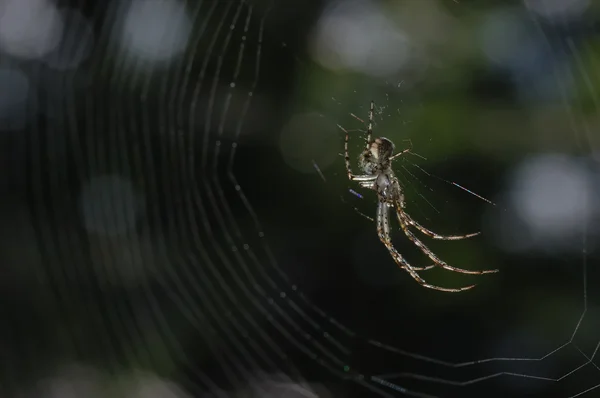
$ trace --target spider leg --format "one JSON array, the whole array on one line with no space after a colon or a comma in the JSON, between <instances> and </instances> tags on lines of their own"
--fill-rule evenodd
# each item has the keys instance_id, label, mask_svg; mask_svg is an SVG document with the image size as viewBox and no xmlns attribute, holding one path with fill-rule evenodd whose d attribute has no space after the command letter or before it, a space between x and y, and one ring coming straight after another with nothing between
<instances>
[{"instance_id":1,"label":"spider leg","mask_svg":"<svg viewBox=\"0 0 600 398\"><path fill-rule=\"evenodd\" d=\"M399 267L404 268L418 283L427 288L448 292L458 292L467 290L472 288L476 285L472 285L460 288L445 288L429 284L415 272L415 268L410 265L400 254L394 247L391 241L389 222L389 210L387 204L380 201L377 210L377 229L379 238L386 247Z\"/></svg>"},{"instance_id":2,"label":"spider leg","mask_svg":"<svg viewBox=\"0 0 600 398\"><path fill-rule=\"evenodd\" d=\"M416 267L412 266L413 270L418 271L423 271L428 270L436 267L434 266L436 265L429 265L431 266L421 267ZM407 268L403 266L400 268L402 268L406 269Z\"/></svg>"},{"instance_id":3,"label":"spider leg","mask_svg":"<svg viewBox=\"0 0 600 398\"><path fill-rule=\"evenodd\" d=\"M370 149L370 145L372 144L372 134L373 128L374 108L374 101L371 101L370 105L369 114L369 121L367 131L366 150Z\"/></svg>"},{"instance_id":4,"label":"spider leg","mask_svg":"<svg viewBox=\"0 0 600 398\"><path fill-rule=\"evenodd\" d=\"M409 149L404 149L404 150L395 154L388 159L391 161L400 156L411 151L411 148L407 148Z\"/></svg>"},{"instance_id":5,"label":"spider leg","mask_svg":"<svg viewBox=\"0 0 600 398\"><path fill-rule=\"evenodd\" d=\"M441 267L448 270L461 273L468 274L474 274L478 275L482 274L495 273L499 271L498 269L490 270L467 270L455 267L449 265L438 257L413 234L408 228L407 224L405 223L400 211L397 210L397 214L399 222L403 231L408 238L425 254L436 264Z\"/></svg>"},{"instance_id":6,"label":"spider leg","mask_svg":"<svg viewBox=\"0 0 600 398\"><path fill-rule=\"evenodd\" d=\"M377 175L359 175L349 174L349 179L353 181L361 182L372 182L376 180L377 179Z\"/></svg>"},{"instance_id":7,"label":"spider leg","mask_svg":"<svg viewBox=\"0 0 600 398\"><path fill-rule=\"evenodd\" d=\"M391 161L403 155L412 151L413 147L412 141L409 139L405 139L402 141L408 141L410 144L410 148L405 149L402 151L393 155L388 159ZM416 154L414 155L419 156L421 155L416 155Z\"/></svg>"},{"instance_id":8,"label":"spider leg","mask_svg":"<svg viewBox=\"0 0 600 398\"><path fill-rule=\"evenodd\" d=\"M375 182L359 182L359 185L364 188L371 189L373 189L375 185ZM376 221L371 217L367 215L360 211L357 207L353 207L354 211L361 216L367 219L372 222ZM421 267L413 267L414 270L419 271L423 271L431 269L435 267L435 265L429 265L431 266ZM343 203L349 203L344 200L343 196L340 197ZM401 268L405 268L403 265Z\"/></svg>"},{"instance_id":9,"label":"spider leg","mask_svg":"<svg viewBox=\"0 0 600 398\"><path fill-rule=\"evenodd\" d=\"M476 236L481 234L481 232L472 233L464 235L441 235L434 232L426 228L417 222L409 215L405 212L402 212L401 217L404 218L405 222L413 226L418 229L421 233L434 239L441 240L458 240L465 239Z\"/></svg>"},{"instance_id":10,"label":"spider leg","mask_svg":"<svg viewBox=\"0 0 600 398\"><path fill-rule=\"evenodd\" d=\"M347 173L349 180L353 181L364 182L375 181L378 177L375 175L354 175L352 172L350 162L350 158L348 150L349 134L348 130L347 130L338 124L338 127L345 133L344 152L345 164Z\"/></svg>"}]
</instances>

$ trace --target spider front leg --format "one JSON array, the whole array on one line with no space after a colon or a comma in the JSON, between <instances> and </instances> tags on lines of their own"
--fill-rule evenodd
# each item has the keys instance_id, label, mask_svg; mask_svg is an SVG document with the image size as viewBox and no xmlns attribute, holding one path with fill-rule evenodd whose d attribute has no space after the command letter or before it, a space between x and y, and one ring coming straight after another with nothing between
<instances>
[{"instance_id":1,"label":"spider front leg","mask_svg":"<svg viewBox=\"0 0 600 398\"><path fill-rule=\"evenodd\" d=\"M406 153L410 152L412 150L409 148L397 153L389 158L390 162L391 161L405 154Z\"/></svg>"},{"instance_id":2,"label":"spider front leg","mask_svg":"<svg viewBox=\"0 0 600 398\"><path fill-rule=\"evenodd\" d=\"M370 103L369 115L368 113L369 121L367 128L366 149L368 150L373 141L372 140L373 125L374 119L374 109L375 105L373 100ZM365 121L360 118L352 113L349 114L365 125L366 125Z\"/></svg>"},{"instance_id":3,"label":"spider front leg","mask_svg":"<svg viewBox=\"0 0 600 398\"><path fill-rule=\"evenodd\" d=\"M405 213L401 209L397 209L397 217L401 227L406 236L426 255L436 264L441 267L448 270L461 273L468 274L473 274L478 275L482 274L495 273L499 271L498 269L490 270L475 270L477 271L467 270L455 267L449 265L438 257L425 245L409 230L406 222L405 222L403 217Z\"/></svg>"},{"instance_id":4,"label":"spider front leg","mask_svg":"<svg viewBox=\"0 0 600 398\"><path fill-rule=\"evenodd\" d=\"M395 154L388 159L391 161L407 153L412 153L413 145L411 140L409 139L405 139L402 141L408 141L410 144L410 148L405 149L400 152ZM418 155L416 156L423 157L419 155Z\"/></svg>"},{"instance_id":5,"label":"spider front leg","mask_svg":"<svg viewBox=\"0 0 600 398\"><path fill-rule=\"evenodd\" d=\"M377 175L357 175L351 174L350 170L348 170L349 172L348 176L351 181L358 181L361 186L365 187L366 186L362 184L367 184L367 187L373 183L377 178Z\"/></svg>"},{"instance_id":6,"label":"spider front leg","mask_svg":"<svg viewBox=\"0 0 600 398\"><path fill-rule=\"evenodd\" d=\"M344 153L345 161L345 165L347 173L349 180L353 181L362 182L368 182L375 181L378 177L375 175L354 175L351 169L349 151L348 153L349 132L338 124L338 126L345 134Z\"/></svg>"},{"instance_id":7,"label":"spider front leg","mask_svg":"<svg viewBox=\"0 0 600 398\"><path fill-rule=\"evenodd\" d=\"M398 252L394 247L391 241L389 222L389 212L388 205L380 200L377 210L377 229L379 238L386 247L399 267L404 269L420 284L425 287L436 290L448 292L461 292L473 288L475 285L468 286L454 289L450 288L445 288L429 284L416 273L415 268L410 265Z\"/></svg>"}]
</instances>

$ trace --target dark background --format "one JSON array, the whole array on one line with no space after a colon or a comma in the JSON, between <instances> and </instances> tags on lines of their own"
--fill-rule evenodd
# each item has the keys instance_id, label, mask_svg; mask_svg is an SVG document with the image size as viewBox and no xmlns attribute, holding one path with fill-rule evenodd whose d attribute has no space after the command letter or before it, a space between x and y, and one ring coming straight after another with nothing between
<instances>
[{"instance_id":1,"label":"dark background","mask_svg":"<svg viewBox=\"0 0 600 398\"><path fill-rule=\"evenodd\" d=\"M600 176L598 165L599 5L575 2L374 1L366 2L240 1L213 2L57 2L50 6L8 2L0 7L0 110L2 150L1 262L0 395L10 397L205 397L523 396L592 397L600 391L596 355L599 341L597 225ZM472 277L437 269L421 273L429 282L451 288L477 283L473 290L456 294L425 289L397 267L377 236L374 224L353 210L375 217L376 196L347 181L343 160L343 128L350 130L353 166L362 147L360 118L366 119L370 100L376 102L375 135L389 137L400 151L410 144L416 154L395 161L410 215L439 234L462 234L482 230L482 236L458 242L424 242L451 265L469 269L501 269L498 274ZM404 66L376 75L377 65L396 56L402 42L380 29L384 21L402 34L409 50ZM416 267L430 263L403 235L392 218L394 246ZM59 13L62 33L51 47L45 39L56 32L46 25ZM368 62L348 64L341 46L355 59L366 52ZM337 32L337 44L327 48L324 32ZM455 186L452 181L492 201L494 206Z\"/></svg>"}]
</instances>

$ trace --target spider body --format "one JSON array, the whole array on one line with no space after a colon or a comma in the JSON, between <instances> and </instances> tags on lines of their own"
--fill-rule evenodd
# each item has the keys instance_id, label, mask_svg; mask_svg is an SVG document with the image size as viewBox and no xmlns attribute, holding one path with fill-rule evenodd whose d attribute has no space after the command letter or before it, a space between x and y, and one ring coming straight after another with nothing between
<instances>
[{"instance_id":1,"label":"spider body","mask_svg":"<svg viewBox=\"0 0 600 398\"><path fill-rule=\"evenodd\" d=\"M359 157L359 166L367 176L372 176L376 178L372 181L367 181L359 182L359 186L375 190L380 198L387 204L393 206L397 200L404 206L404 197L399 182L391 168L393 152L395 148L393 142L384 137L378 137L363 151Z\"/></svg>"},{"instance_id":2,"label":"spider body","mask_svg":"<svg viewBox=\"0 0 600 398\"><path fill-rule=\"evenodd\" d=\"M438 257L413 234L409 227L413 227L430 238L442 240L457 240L464 239L479 235L479 232L465 235L440 235L426 228L414 220L405 210L405 201L401 185L392 168L392 163L395 158L410 151L410 148L394 154L395 147L392 141L384 137L372 139L373 125L374 101L370 105L366 144L365 148L358 158L358 164L364 174L358 175L352 174L348 150L349 132L340 126L345 133L345 162L348 178L358 183L361 187L373 190L377 193L378 203L376 219L378 237L388 250L399 267L405 270L420 284L425 287L446 292L458 292L470 289L476 285L459 288L445 288L429 284L416 272L430 269L437 266L451 271L468 274L481 274L498 272L493 270L472 271L454 267L449 265ZM431 266L423 267L414 267L408 263L392 244L390 232L389 209L395 209L396 215L401 228L406 236L426 255L435 263Z\"/></svg>"},{"instance_id":3,"label":"spider body","mask_svg":"<svg viewBox=\"0 0 600 398\"><path fill-rule=\"evenodd\" d=\"M395 146L392 141L384 137L378 137L359 155L359 167L367 174L372 174L378 170L390 167L391 163L390 159L395 149Z\"/></svg>"}]
</instances>

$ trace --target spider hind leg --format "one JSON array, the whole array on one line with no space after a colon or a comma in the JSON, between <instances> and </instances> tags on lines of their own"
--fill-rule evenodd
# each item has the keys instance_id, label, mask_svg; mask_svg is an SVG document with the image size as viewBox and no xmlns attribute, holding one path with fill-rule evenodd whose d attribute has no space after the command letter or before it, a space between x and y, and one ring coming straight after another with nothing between
<instances>
[{"instance_id":1,"label":"spider hind leg","mask_svg":"<svg viewBox=\"0 0 600 398\"><path fill-rule=\"evenodd\" d=\"M405 220L406 223L414 227L422 233L427 236L433 239L440 240L460 240L469 238L480 235L482 232L478 232L462 235L442 235L434 232L428 229L417 222L406 212L402 212L402 216Z\"/></svg>"},{"instance_id":2,"label":"spider hind leg","mask_svg":"<svg viewBox=\"0 0 600 398\"><path fill-rule=\"evenodd\" d=\"M446 288L434 285L428 283L416 273L416 269L409 264L394 247L391 241L389 222L389 207L383 202L379 202L377 210L377 229L379 238L386 247L399 267L406 270L421 286L435 290L447 292L461 292L475 287L475 285L471 285L459 288ZM429 267L424 267L424 269L429 269Z\"/></svg>"},{"instance_id":3,"label":"spider hind leg","mask_svg":"<svg viewBox=\"0 0 600 398\"><path fill-rule=\"evenodd\" d=\"M461 273L479 275L484 274L495 273L499 271L498 269L488 270L467 270L451 266L442 260L434 253L422 242L408 229L408 224L405 220L403 211L397 208L397 214L398 220L403 231L406 236L426 255L437 265L442 268L446 269L450 271Z\"/></svg>"}]
</instances>

